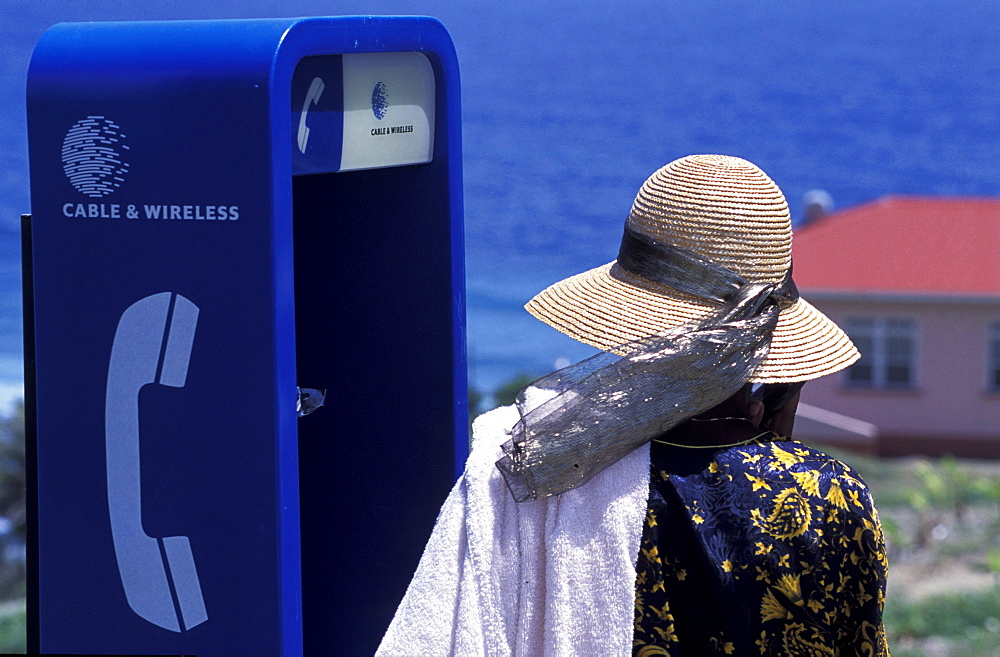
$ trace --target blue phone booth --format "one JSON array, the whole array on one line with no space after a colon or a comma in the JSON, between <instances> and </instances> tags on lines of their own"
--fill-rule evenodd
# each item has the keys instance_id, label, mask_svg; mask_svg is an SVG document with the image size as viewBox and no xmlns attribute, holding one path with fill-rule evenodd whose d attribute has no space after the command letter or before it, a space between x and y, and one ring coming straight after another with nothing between
<instances>
[{"instance_id":1,"label":"blue phone booth","mask_svg":"<svg viewBox=\"0 0 1000 657\"><path fill-rule=\"evenodd\" d=\"M412 575L439 508L467 454L459 77L455 52L447 31L434 19L411 17L342 17L268 20L63 24L46 31L34 53L27 84L32 209L25 221L26 400L29 410L29 651L60 653L316 655L373 653Z\"/></svg>"}]
</instances>

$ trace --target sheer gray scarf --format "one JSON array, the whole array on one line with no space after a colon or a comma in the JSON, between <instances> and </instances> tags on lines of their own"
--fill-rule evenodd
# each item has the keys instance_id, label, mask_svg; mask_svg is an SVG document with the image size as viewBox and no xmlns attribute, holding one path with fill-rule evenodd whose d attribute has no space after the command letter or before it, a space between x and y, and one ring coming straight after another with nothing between
<instances>
[{"instance_id":1,"label":"sheer gray scarf","mask_svg":"<svg viewBox=\"0 0 1000 657\"><path fill-rule=\"evenodd\" d=\"M663 243L631 230L627 223L617 264L633 273L720 306L703 319L618 346L548 375L530 385L554 395L547 401L529 410L523 390L515 403L522 417L512 430L512 438L502 446L505 456L496 462L515 501L521 502L558 494L580 486L633 450L675 426L731 397L744 385L769 352L771 337L780 312L799 299L789 270L779 283L750 283L736 273L686 249Z\"/></svg>"}]
</instances>

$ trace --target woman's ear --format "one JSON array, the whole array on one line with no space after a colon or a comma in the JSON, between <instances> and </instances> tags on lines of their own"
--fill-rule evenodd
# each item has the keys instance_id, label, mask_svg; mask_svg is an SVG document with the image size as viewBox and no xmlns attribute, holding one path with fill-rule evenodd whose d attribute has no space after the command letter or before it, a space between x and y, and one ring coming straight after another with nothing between
<instances>
[{"instance_id":1,"label":"woman's ear","mask_svg":"<svg viewBox=\"0 0 1000 657\"><path fill-rule=\"evenodd\" d=\"M801 388L781 409L768 420L764 429L768 429L786 438L791 438L794 424L795 415L801 393Z\"/></svg>"}]
</instances>

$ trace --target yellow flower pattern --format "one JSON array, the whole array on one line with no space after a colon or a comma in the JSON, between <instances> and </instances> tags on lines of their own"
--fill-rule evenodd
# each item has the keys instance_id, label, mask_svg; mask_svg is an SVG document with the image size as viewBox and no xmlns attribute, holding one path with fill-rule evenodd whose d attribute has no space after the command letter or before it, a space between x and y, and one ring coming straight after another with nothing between
<instances>
[{"instance_id":1,"label":"yellow flower pattern","mask_svg":"<svg viewBox=\"0 0 1000 657\"><path fill-rule=\"evenodd\" d=\"M670 657L741 655L800 655L804 656L863 655L889 657L882 620L887 564L881 526L867 486L850 467L798 442L774 435L749 445L717 450L697 450L652 444L649 504L637 566L633 655L666 655Z\"/></svg>"}]
</instances>

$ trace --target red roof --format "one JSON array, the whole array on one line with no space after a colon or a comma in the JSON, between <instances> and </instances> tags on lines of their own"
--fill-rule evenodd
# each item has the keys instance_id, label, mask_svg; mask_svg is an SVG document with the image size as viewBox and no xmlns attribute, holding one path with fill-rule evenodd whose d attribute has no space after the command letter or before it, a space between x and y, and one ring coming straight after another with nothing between
<instances>
[{"instance_id":1,"label":"red roof","mask_svg":"<svg viewBox=\"0 0 1000 657\"><path fill-rule=\"evenodd\" d=\"M793 245L794 279L801 290L846 293L874 293L1000 297L1000 198L888 197L833 213L795 230Z\"/></svg>"}]
</instances>

